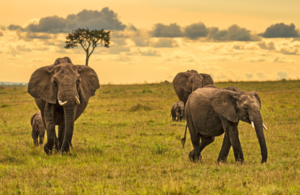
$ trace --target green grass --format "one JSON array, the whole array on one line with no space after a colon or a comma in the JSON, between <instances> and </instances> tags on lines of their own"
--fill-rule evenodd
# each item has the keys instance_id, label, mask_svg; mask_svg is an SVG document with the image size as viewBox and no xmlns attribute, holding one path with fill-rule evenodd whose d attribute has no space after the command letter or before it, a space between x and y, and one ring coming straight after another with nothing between
<instances>
[{"instance_id":1,"label":"green grass","mask_svg":"<svg viewBox=\"0 0 300 195\"><path fill-rule=\"evenodd\" d=\"M261 158L260 149L254 129L248 124L240 122L239 126L240 138L246 163L242 165L235 163L232 148L229 154L227 164L217 164L216 162L223 140L223 136L217 137L215 141L202 152L203 164L194 164L189 161L188 154L192 148L191 142L188 134L185 148L182 150L180 140L183 136L185 126L185 122L180 123L172 122L170 115L171 106L177 99L172 85L158 84L128 85L104 85L98 90L81 117L75 122L72 155L64 156L57 154L48 157L44 152L42 147L34 147L31 135L30 117L38 110L33 98L28 94L26 87L8 87L0 92L0 194L300 194L300 88L300 81L280 81L276 82L240 82L216 83L218 87L236 86L245 91L257 91L263 101L261 110L264 122L268 129L265 133L269 156L266 164L260 164Z\"/></svg>"}]
</instances>

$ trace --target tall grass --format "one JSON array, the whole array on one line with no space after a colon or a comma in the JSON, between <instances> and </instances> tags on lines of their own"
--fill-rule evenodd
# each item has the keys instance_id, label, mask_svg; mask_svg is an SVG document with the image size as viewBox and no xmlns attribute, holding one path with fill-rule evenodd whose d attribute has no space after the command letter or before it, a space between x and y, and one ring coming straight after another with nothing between
<instances>
[{"instance_id":1,"label":"tall grass","mask_svg":"<svg viewBox=\"0 0 300 195\"><path fill-rule=\"evenodd\" d=\"M103 85L90 100L88 107L83 114L75 123L75 128L73 138L73 148L70 156L63 156L59 154L48 156L43 152L43 147L35 147L31 135L30 118L38 109L33 99L27 92L26 87L10 87L0 91L0 194L300 194L300 126L299 122L300 116L299 108L300 104L300 81L281 81L277 82L248 82L216 83L218 87L236 86L245 91L257 91L263 101L261 110L264 122L268 129L265 134L269 154L268 163L260 164L261 158L260 149L255 132L250 125L240 122L239 127L239 134L245 158L245 165L235 164L232 148L228 157L227 164L217 164L216 161L222 144L223 136L217 137L214 143L205 148L202 153L203 159L203 164L193 164L187 159L192 146L188 135L186 147L182 150L180 140L184 132L185 122L179 123L172 122L170 115L170 110L173 103L178 100L171 85L159 84L127 85Z\"/></svg>"}]
</instances>

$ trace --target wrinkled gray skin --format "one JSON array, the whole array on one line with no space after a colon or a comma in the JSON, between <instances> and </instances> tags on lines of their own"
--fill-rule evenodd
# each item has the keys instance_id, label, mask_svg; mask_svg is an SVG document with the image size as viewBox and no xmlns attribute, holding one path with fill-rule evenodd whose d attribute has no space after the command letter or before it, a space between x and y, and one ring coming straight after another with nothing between
<instances>
[{"instance_id":1,"label":"wrinkled gray skin","mask_svg":"<svg viewBox=\"0 0 300 195\"><path fill-rule=\"evenodd\" d=\"M41 112L37 112L31 117L32 135L33 140L35 145L38 146L39 144L42 145L43 143L45 132L45 127L42 119ZM38 139L39 137L39 141Z\"/></svg>"},{"instance_id":2,"label":"wrinkled gray skin","mask_svg":"<svg viewBox=\"0 0 300 195\"><path fill-rule=\"evenodd\" d=\"M177 101L179 102L175 102L172 106L171 111L172 120L175 121L181 121L184 117L184 103L181 101Z\"/></svg>"},{"instance_id":3,"label":"wrinkled gray skin","mask_svg":"<svg viewBox=\"0 0 300 195\"><path fill-rule=\"evenodd\" d=\"M45 66L36 70L31 76L28 87L28 91L35 99L35 101L42 114L43 121L47 130L47 142L44 146L44 149L47 154L51 154L53 149L59 150L63 153L69 153L69 148L71 146L75 120L80 116L86 107L91 96L95 95L95 92L100 86L97 74L92 68L82 65L74 65L71 63L62 63L54 65ZM59 125L58 132L58 139L56 136L55 125ZM61 105L60 103L65 103L65 105ZM75 100L77 96L78 100Z\"/></svg>"},{"instance_id":4,"label":"wrinkled gray skin","mask_svg":"<svg viewBox=\"0 0 300 195\"><path fill-rule=\"evenodd\" d=\"M198 74L198 72L194 70L190 70L192 71L181 72L176 75L173 80L173 86L176 93L180 101L184 102L185 105L190 94L197 89L205 86L210 84L213 85L213 81L211 76L207 74L202 73Z\"/></svg>"},{"instance_id":5,"label":"wrinkled gray skin","mask_svg":"<svg viewBox=\"0 0 300 195\"><path fill-rule=\"evenodd\" d=\"M238 129L237 127L240 120L249 123L254 122L255 130L257 135L261 150L262 159L261 163L265 163L267 160L267 149L263 131L263 120L260 112L261 102L258 94L254 91L248 93L242 92L237 88L230 87L226 89L221 89L214 86L209 86L198 89L191 94L188 100L185 108L186 114L187 126L189 129L191 139L194 149L190 152L189 157L192 162L201 161L201 151L208 145L213 142L216 136L220 136L225 132L223 143L218 159L218 162L226 162L229 151L232 145L234 153L235 160L244 163L244 158L243 153L238 135ZM184 146L186 136L182 140L182 145Z\"/></svg>"},{"instance_id":6,"label":"wrinkled gray skin","mask_svg":"<svg viewBox=\"0 0 300 195\"><path fill-rule=\"evenodd\" d=\"M54 65L56 65L66 63L71 63L72 65L72 62L70 58L69 57L65 57L63 58L57 58L54 63Z\"/></svg>"}]
</instances>

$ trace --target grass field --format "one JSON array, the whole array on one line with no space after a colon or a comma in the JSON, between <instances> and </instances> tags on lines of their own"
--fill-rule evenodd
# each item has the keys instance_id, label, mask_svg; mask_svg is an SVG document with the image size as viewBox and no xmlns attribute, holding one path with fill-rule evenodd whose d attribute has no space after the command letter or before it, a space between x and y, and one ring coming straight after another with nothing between
<instances>
[{"instance_id":1,"label":"grass field","mask_svg":"<svg viewBox=\"0 0 300 195\"><path fill-rule=\"evenodd\" d=\"M184 149L182 149L180 139L183 137L185 122L177 123L171 121L170 110L173 103L178 100L172 85L158 84L128 85L103 85L90 100L88 107L83 114L75 123L75 128L72 142L73 146L70 156L62 156L58 153L48 157L44 152L42 147L34 147L31 135L30 117L38 110L33 98L27 93L27 87L9 87L0 91L0 194L300 194L300 81L280 81L276 82L240 82L216 83L217 87L237 86L244 91L257 91L262 101L261 111L265 124L268 128L265 134L268 151L268 163L260 164L261 158L260 149L254 129L248 124L240 122L239 127L240 137L245 159L245 165L235 164L232 148L229 154L227 164L217 164L216 162L223 140L223 135L202 151L203 163L194 164L189 161L188 154L192 147L189 135Z\"/></svg>"}]
</instances>

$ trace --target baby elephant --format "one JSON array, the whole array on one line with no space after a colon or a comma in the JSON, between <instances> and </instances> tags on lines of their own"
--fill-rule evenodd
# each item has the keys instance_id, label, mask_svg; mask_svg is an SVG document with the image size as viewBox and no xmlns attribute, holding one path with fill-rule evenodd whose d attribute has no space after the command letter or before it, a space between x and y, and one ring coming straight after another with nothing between
<instances>
[{"instance_id":1,"label":"baby elephant","mask_svg":"<svg viewBox=\"0 0 300 195\"><path fill-rule=\"evenodd\" d=\"M179 102L175 102L172 106L171 111L172 120L175 121L181 121L183 119L184 115L184 105L183 101L177 101Z\"/></svg>"},{"instance_id":2,"label":"baby elephant","mask_svg":"<svg viewBox=\"0 0 300 195\"><path fill-rule=\"evenodd\" d=\"M43 143L45 131L45 127L42 119L41 112L36 112L31 118L32 133L32 137L34 141L34 143L37 147L40 143L41 146ZM38 141L38 136L39 138L39 144Z\"/></svg>"}]
</instances>

